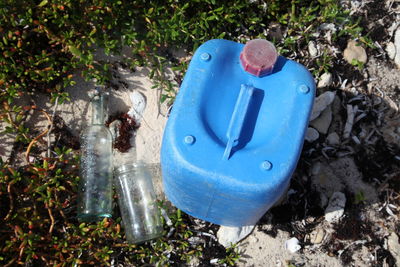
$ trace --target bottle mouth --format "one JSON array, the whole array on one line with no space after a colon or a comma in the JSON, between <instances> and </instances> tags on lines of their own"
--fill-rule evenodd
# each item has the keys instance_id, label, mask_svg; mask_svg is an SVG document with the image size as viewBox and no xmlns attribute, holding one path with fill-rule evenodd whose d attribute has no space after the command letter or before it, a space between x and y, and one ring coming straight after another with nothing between
<instances>
[{"instance_id":1,"label":"bottle mouth","mask_svg":"<svg viewBox=\"0 0 400 267\"><path fill-rule=\"evenodd\" d=\"M136 163L127 163L122 165L121 165L117 167L114 167L114 173L117 174L125 173L133 170L137 168L138 164Z\"/></svg>"},{"instance_id":2,"label":"bottle mouth","mask_svg":"<svg viewBox=\"0 0 400 267\"><path fill-rule=\"evenodd\" d=\"M124 163L116 167L114 167L114 172L115 174L119 174L128 172L139 169L146 168L147 164L144 162L139 160L138 162L126 163Z\"/></svg>"}]
</instances>

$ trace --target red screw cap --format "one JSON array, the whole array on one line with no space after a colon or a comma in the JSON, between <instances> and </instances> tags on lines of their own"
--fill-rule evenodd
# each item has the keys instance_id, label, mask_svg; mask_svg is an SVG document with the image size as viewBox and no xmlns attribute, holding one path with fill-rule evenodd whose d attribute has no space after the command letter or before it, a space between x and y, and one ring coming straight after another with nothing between
<instances>
[{"instance_id":1,"label":"red screw cap","mask_svg":"<svg viewBox=\"0 0 400 267\"><path fill-rule=\"evenodd\" d=\"M278 55L275 46L270 42L264 39L255 39L246 43L240 55L240 60L244 70L253 75L260 77L267 75L271 73L275 64L277 60Z\"/></svg>"}]
</instances>

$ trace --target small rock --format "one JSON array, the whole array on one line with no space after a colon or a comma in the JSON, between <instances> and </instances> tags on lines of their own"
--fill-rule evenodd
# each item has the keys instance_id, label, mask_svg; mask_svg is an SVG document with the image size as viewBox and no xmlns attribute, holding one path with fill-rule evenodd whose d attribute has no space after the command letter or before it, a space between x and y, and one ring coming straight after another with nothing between
<instances>
[{"instance_id":1,"label":"small rock","mask_svg":"<svg viewBox=\"0 0 400 267\"><path fill-rule=\"evenodd\" d=\"M346 202L346 198L344 194L340 192L335 192L331 197L328 206L325 211L325 220L329 222L338 222L339 220L343 215Z\"/></svg>"},{"instance_id":2,"label":"small rock","mask_svg":"<svg viewBox=\"0 0 400 267\"><path fill-rule=\"evenodd\" d=\"M331 145L335 146L340 144L340 140L339 135L335 132L333 132L328 135L326 139L328 144Z\"/></svg>"},{"instance_id":3,"label":"small rock","mask_svg":"<svg viewBox=\"0 0 400 267\"><path fill-rule=\"evenodd\" d=\"M396 53L394 59L395 62L398 68L400 68L400 27L396 30L394 38L394 44L396 48Z\"/></svg>"},{"instance_id":4,"label":"small rock","mask_svg":"<svg viewBox=\"0 0 400 267\"><path fill-rule=\"evenodd\" d=\"M321 75L320 80L318 83L318 88L322 88L330 86L332 83L332 74L330 73L325 73Z\"/></svg>"},{"instance_id":5,"label":"small rock","mask_svg":"<svg viewBox=\"0 0 400 267\"><path fill-rule=\"evenodd\" d=\"M216 259L211 259L210 262L210 264L214 264L218 263L218 258L214 258Z\"/></svg>"},{"instance_id":6,"label":"small rock","mask_svg":"<svg viewBox=\"0 0 400 267\"><path fill-rule=\"evenodd\" d=\"M197 257L191 257L189 262L188 265L188 266L193 267L201 266L200 265L200 259Z\"/></svg>"},{"instance_id":7,"label":"small rock","mask_svg":"<svg viewBox=\"0 0 400 267\"><path fill-rule=\"evenodd\" d=\"M247 225L249 226L237 227L221 226L218 231L217 234L218 242L225 247L229 247L234 244L235 244L243 239L249 235L253 230L255 226L256 225Z\"/></svg>"},{"instance_id":8,"label":"small rock","mask_svg":"<svg viewBox=\"0 0 400 267\"><path fill-rule=\"evenodd\" d=\"M321 32L319 31L314 31L311 35L311 37L318 38L321 36Z\"/></svg>"},{"instance_id":9,"label":"small rock","mask_svg":"<svg viewBox=\"0 0 400 267\"><path fill-rule=\"evenodd\" d=\"M200 244L204 244L205 242L206 241L202 238L195 236L191 237L188 240L188 241L191 245L196 246Z\"/></svg>"},{"instance_id":10,"label":"small rock","mask_svg":"<svg viewBox=\"0 0 400 267\"><path fill-rule=\"evenodd\" d=\"M129 95L131 102L131 106L127 114L132 118L138 123L142 120L144 111L146 107L146 100L144 95L137 91L133 91L133 92L129 94Z\"/></svg>"},{"instance_id":11,"label":"small rock","mask_svg":"<svg viewBox=\"0 0 400 267\"><path fill-rule=\"evenodd\" d=\"M319 96L315 99L313 108L312 113L310 119L310 121L312 121L318 117L321 113L322 111L326 109L326 107L330 105L333 101L335 97L335 93L331 91L327 91Z\"/></svg>"},{"instance_id":12,"label":"small rock","mask_svg":"<svg viewBox=\"0 0 400 267\"><path fill-rule=\"evenodd\" d=\"M319 228L315 230L310 234L310 242L313 244L320 244L323 240L325 236L325 230L321 228Z\"/></svg>"},{"instance_id":13,"label":"small rock","mask_svg":"<svg viewBox=\"0 0 400 267\"><path fill-rule=\"evenodd\" d=\"M316 57L318 54L318 50L314 41L310 41L308 44L308 50L311 57Z\"/></svg>"},{"instance_id":14,"label":"small rock","mask_svg":"<svg viewBox=\"0 0 400 267\"><path fill-rule=\"evenodd\" d=\"M321 114L321 115L312 121L311 120L310 125L316 129L319 133L323 134L327 134L328 130L332 120L332 110L330 106L328 106Z\"/></svg>"},{"instance_id":15,"label":"small rock","mask_svg":"<svg viewBox=\"0 0 400 267\"><path fill-rule=\"evenodd\" d=\"M347 45L346 49L344 51L344 56L345 60L351 64L354 61L352 60L356 60L360 62L365 63L367 62L367 55L365 49L356 42L357 41L350 40Z\"/></svg>"},{"instance_id":16,"label":"small rock","mask_svg":"<svg viewBox=\"0 0 400 267\"><path fill-rule=\"evenodd\" d=\"M395 58L396 54L396 47L394 43L393 42L389 42L386 47L386 51L388 55L389 58L393 60Z\"/></svg>"},{"instance_id":17,"label":"small rock","mask_svg":"<svg viewBox=\"0 0 400 267\"><path fill-rule=\"evenodd\" d=\"M388 248L393 257L395 258L398 267L400 264L400 249L399 238L396 234L395 232L392 232L390 236L388 238Z\"/></svg>"},{"instance_id":18,"label":"small rock","mask_svg":"<svg viewBox=\"0 0 400 267\"><path fill-rule=\"evenodd\" d=\"M319 27L320 30L329 31L327 30L334 32L336 32L337 28L336 30L336 27L334 23L322 23Z\"/></svg>"},{"instance_id":19,"label":"small rock","mask_svg":"<svg viewBox=\"0 0 400 267\"><path fill-rule=\"evenodd\" d=\"M292 253L294 253L301 249L301 246L299 244L299 240L296 238L294 237L286 241L285 242L285 249L286 249Z\"/></svg>"},{"instance_id":20,"label":"small rock","mask_svg":"<svg viewBox=\"0 0 400 267\"><path fill-rule=\"evenodd\" d=\"M305 140L309 142L313 142L319 138L319 134L318 131L311 127L310 126L307 130L305 138Z\"/></svg>"},{"instance_id":21,"label":"small rock","mask_svg":"<svg viewBox=\"0 0 400 267\"><path fill-rule=\"evenodd\" d=\"M323 31L325 32L324 37L328 42L329 43L331 43L332 38L332 34L334 34L337 30L335 24L331 23L324 23L319 26L319 30Z\"/></svg>"}]
</instances>

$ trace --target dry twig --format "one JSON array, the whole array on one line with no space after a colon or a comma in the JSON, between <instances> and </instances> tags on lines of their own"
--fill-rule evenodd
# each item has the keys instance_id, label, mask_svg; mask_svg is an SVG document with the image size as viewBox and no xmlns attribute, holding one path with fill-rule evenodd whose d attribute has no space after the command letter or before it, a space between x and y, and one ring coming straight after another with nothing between
<instances>
[{"instance_id":1,"label":"dry twig","mask_svg":"<svg viewBox=\"0 0 400 267\"><path fill-rule=\"evenodd\" d=\"M31 149L35 142L39 141L38 140L49 132L49 128L48 128L40 134L31 141L28 146L26 151L25 156L27 163L30 164L29 156L30 152ZM38 110L41 112L45 115L50 125L52 124L52 121L50 117L47 112L43 110Z\"/></svg>"},{"instance_id":2,"label":"dry twig","mask_svg":"<svg viewBox=\"0 0 400 267\"><path fill-rule=\"evenodd\" d=\"M9 183L7 187L7 191L9 199L10 204L10 208L5 218L3 219L6 221L10 218L14 209L14 201L12 195L12 190L11 185L15 183L15 180Z\"/></svg>"},{"instance_id":3,"label":"dry twig","mask_svg":"<svg viewBox=\"0 0 400 267\"><path fill-rule=\"evenodd\" d=\"M49 215L49 216L51 220L51 225L49 229L49 233L51 234L54 228L55 222L54 217L53 217L51 209L48 207L47 208Z\"/></svg>"}]
</instances>

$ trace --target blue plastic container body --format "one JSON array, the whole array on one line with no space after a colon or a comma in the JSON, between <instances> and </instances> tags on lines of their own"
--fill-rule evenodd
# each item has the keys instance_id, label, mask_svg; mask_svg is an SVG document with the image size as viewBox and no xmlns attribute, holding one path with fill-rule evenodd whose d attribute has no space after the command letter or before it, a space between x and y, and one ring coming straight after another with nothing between
<instances>
[{"instance_id":1,"label":"blue plastic container body","mask_svg":"<svg viewBox=\"0 0 400 267\"><path fill-rule=\"evenodd\" d=\"M161 160L164 190L167 197L176 207L193 216L216 224L232 226L254 225L270 207L274 205L286 191L300 155L315 95L315 82L308 70L300 64L279 56L272 73L260 78L245 72L240 62L239 57L244 45L226 40L210 40L199 47L192 59L176 99L164 132L161 154Z\"/></svg>"}]
</instances>

